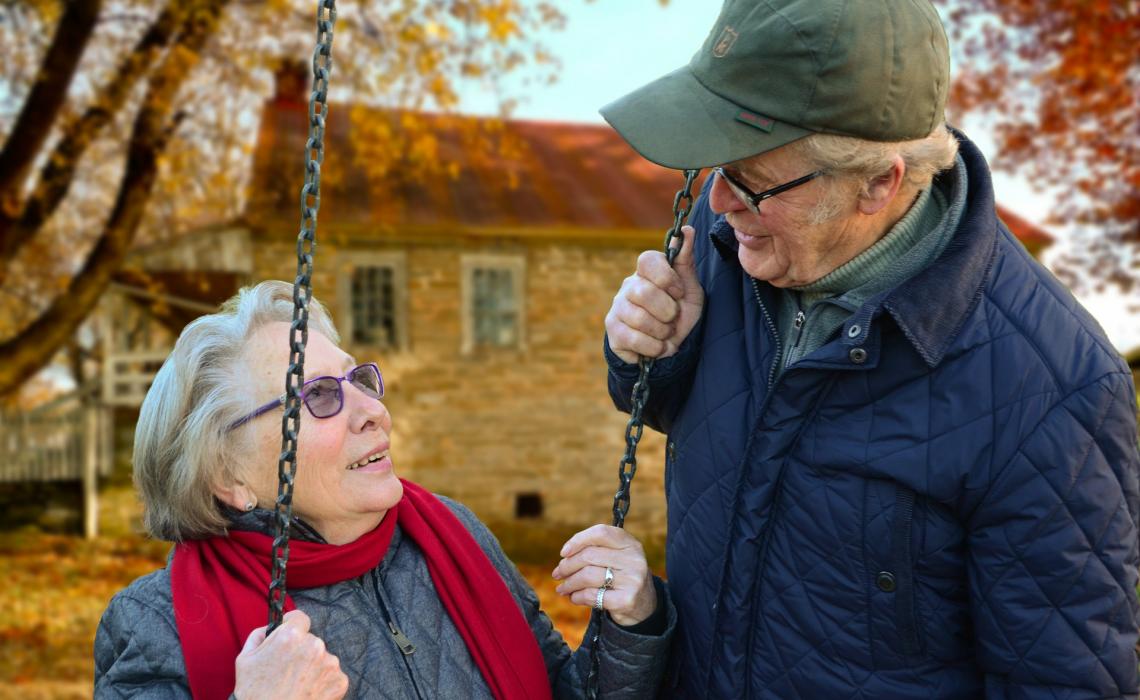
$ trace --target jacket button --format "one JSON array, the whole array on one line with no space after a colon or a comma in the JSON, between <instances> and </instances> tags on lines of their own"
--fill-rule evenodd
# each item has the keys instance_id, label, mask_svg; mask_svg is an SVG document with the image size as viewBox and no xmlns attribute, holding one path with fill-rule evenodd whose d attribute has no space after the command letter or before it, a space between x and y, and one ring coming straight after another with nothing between
<instances>
[{"instance_id":1,"label":"jacket button","mask_svg":"<svg viewBox=\"0 0 1140 700\"><path fill-rule=\"evenodd\" d=\"M861 347L857 347L849 350L849 359L856 364L863 364L867 358L867 352Z\"/></svg>"},{"instance_id":2,"label":"jacket button","mask_svg":"<svg viewBox=\"0 0 1140 700\"><path fill-rule=\"evenodd\" d=\"M848 328L848 337L853 339L858 337L860 334L862 329L858 324L854 324Z\"/></svg>"},{"instance_id":3,"label":"jacket button","mask_svg":"<svg viewBox=\"0 0 1140 700\"><path fill-rule=\"evenodd\" d=\"M881 591L889 593L893 592L896 588L896 581L894 576L891 572L885 571L880 571L876 577L876 584Z\"/></svg>"}]
</instances>

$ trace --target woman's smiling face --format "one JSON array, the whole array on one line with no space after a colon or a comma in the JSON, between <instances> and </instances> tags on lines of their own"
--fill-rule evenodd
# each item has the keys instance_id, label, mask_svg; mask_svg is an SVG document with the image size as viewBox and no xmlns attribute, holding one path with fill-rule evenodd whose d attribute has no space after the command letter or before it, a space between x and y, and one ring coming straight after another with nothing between
<instances>
[{"instance_id":1,"label":"woman's smiling face","mask_svg":"<svg viewBox=\"0 0 1140 700\"><path fill-rule=\"evenodd\" d=\"M313 526L329 543L340 544L353 540L372 529L402 497L402 485L396 477L390 454L391 417L384 403L346 380L339 383L344 395L340 413L320 420L303 407L292 512ZM289 358L289 323L270 323L255 332L244 351L253 403L259 405L280 394ZM277 464L281 446L281 409L251 421L252 458L243 475L261 507L272 507L277 495ZM305 380L321 376L340 377L359 363L319 332L310 332L306 349Z\"/></svg>"}]
</instances>

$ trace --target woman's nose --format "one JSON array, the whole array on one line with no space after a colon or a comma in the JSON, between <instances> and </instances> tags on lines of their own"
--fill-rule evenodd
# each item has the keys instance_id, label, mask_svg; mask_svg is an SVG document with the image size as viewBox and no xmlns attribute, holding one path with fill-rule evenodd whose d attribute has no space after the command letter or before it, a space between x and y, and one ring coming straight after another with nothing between
<instances>
[{"instance_id":1,"label":"woman's nose","mask_svg":"<svg viewBox=\"0 0 1140 700\"><path fill-rule=\"evenodd\" d=\"M379 399L368 394L349 382L345 382L345 388L346 394L345 399L350 408L353 428L358 431L380 428L388 432L391 427L391 416L385 404Z\"/></svg>"},{"instance_id":2,"label":"woman's nose","mask_svg":"<svg viewBox=\"0 0 1140 700\"><path fill-rule=\"evenodd\" d=\"M722 214L733 211L742 210L747 208L743 202L739 199L720 175L714 174L714 181L709 196L709 204L714 213L718 214Z\"/></svg>"}]
</instances>

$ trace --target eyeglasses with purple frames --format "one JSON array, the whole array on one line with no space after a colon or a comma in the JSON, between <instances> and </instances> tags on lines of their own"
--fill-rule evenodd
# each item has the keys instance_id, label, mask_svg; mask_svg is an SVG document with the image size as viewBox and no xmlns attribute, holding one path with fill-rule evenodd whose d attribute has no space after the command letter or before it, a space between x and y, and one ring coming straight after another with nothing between
<instances>
[{"instance_id":1,"label":"eyeglasses with purple frames","mask_svg":"<svg viewBox=\"0 0 1140 700\"><path fill-rule=\"evenodd\" d=\"M379 399L384 396L384 386L382 376L376 363L366 363L352 368L341 377L323 376L314 378L305 382L301 389L302 401L314 418L321 419L333 417L342 410L344 403L344 394L342 384L346 380L369 397ZM282 395L231 424L227 430L232 430L284 404L287 394Z\"/></svg>"}]
</instances>

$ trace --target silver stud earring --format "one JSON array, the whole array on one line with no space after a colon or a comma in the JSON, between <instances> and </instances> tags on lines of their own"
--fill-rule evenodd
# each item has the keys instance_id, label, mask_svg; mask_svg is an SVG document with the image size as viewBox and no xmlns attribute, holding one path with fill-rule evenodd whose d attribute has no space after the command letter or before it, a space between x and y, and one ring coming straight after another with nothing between
<instances>
[{"instance_id":1,"label":"silver stud earring","mask_svg":"<svg viewBox=\"0 0 1140 700\"><path fill-rule=\"evenodd\" d=\"M245 510L246 512L250 512L254 509L256 505L255 501L251 500L252 501L248 501L245 505Z\"/></svg>"}]
</instances>

